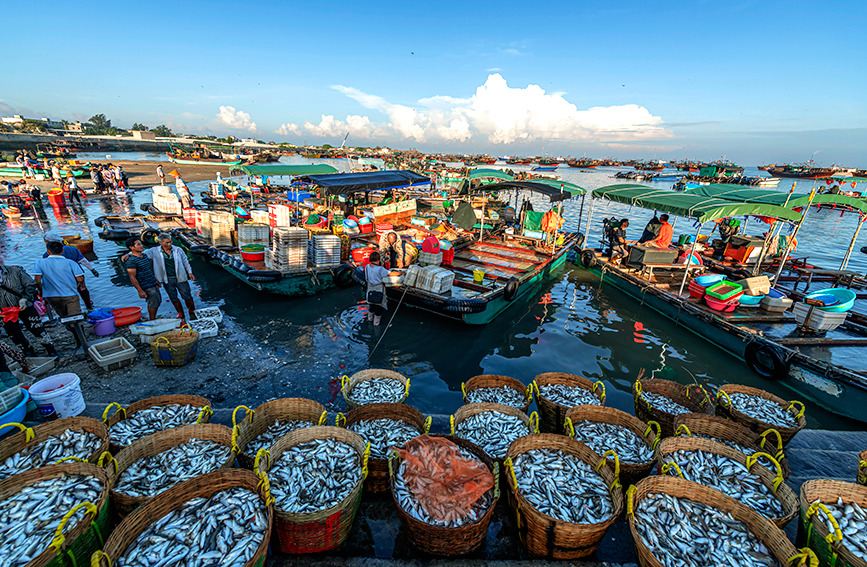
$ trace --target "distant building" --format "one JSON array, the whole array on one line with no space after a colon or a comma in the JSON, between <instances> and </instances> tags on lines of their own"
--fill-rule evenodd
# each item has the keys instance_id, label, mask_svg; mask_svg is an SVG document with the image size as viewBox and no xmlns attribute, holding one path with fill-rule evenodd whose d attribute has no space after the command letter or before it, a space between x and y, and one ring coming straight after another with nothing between
<instances>
[{"instance_id":1,"label":"distant building","mask_svg":"<svg viewBox=\"0 0 867 567\"><path fill-rule=\"evenodd\" d=\"M150 140L152 141L156 139L156 134L150 131L145 131L133 130L131 132L134 139L141 140Z\"/></svg>"},{"instance_id":2,"label":"distant building","mask_svg":"<svg viewBox=\"0 0 867 567\"><path fill-rule=\"evenodd\" d=\"M66 128L66 132L71 133L82 134L84 131L84 125L80 121L76 121L72 123L67 123Z\"/></svg>"},{"instance_id":3,"label":"distant building","mask_svg":"<svg viewBox=\"0 0 867 567\"><path fill-rule=\"evenodd\" d=\"M0 117L0 122L13 125L16 124L23 124L25 119L20 115L14 115L10 117Z\"/></svg>"}]
</instances>

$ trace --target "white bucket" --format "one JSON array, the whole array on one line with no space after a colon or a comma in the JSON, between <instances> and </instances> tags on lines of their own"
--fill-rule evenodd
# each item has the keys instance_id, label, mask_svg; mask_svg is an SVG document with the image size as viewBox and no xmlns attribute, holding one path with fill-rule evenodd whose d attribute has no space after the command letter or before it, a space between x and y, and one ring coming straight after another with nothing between
<instances>
[{"instance_id":1,"label":"white bucket","mask_svg":"<svg viewBox=\"0 0 867 567\"><path fill-rule=\"evenodd\" d=\"M58 418L72 417L81 414L85 408L85 404L80 386L80 379L75 373L61 373L39 380L28 389L41 415L46 421Z\"/></svg>"}]
</instances>

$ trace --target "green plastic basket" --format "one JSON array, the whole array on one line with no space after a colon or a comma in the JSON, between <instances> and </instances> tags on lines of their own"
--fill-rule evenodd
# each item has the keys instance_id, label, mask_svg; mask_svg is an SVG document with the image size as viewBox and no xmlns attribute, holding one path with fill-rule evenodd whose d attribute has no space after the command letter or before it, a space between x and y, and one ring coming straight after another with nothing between
<instances>
[{"instance_id":1,"label":"green plastic basket","mask_svg":"<svg viewBox=\"0 0 867 567\"><path fill-rule=\"evenodd\" d=\"M743 289L741 285L727 280L724 280L706 289L706 295L721 301L725 301L733 297L742 293Z\"/></svg>"}]
</instances>

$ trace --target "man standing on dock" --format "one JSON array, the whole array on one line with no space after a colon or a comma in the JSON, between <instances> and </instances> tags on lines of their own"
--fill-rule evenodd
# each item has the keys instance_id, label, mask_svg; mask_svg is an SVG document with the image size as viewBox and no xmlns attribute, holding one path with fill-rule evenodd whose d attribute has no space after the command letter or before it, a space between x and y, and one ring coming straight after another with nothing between
<instances>
[{"instance_id":1,"label":"man standing on dock","mask_svg":"<svg viewBox=\"0 0 867 567\"><path fill-rule=\"evenodd\" d=\"M143 254L144 246L137 237L130 237L124 242L130 253L124 264L132 284L138 292L140 298L146 299L149 319L154 320L161 302L161 295L159 289L159 283L155 276L151 260Z\"/></svg>"},{"instance_id":2,"label":"man standing on dock","mask_svg":"<svg viewBox=\"0 0 867 567\"><path fill-rule=\"evenodd\" d=\"M64 247L61 242L51 241L46 243L48 257L37 260L32 270L37 288L38 296L44 297L61 318L81 314L81 307L78 292L88 293L84 280L83 270L79 264L63 256ZM76 342L76 347L84 347L72 324L68 324L67 328L73 335Z\"/></svg>"},{"instance_id":3,"label":"man standing on dock","mask_svg":"<svg viewBox=\"0 0 867 567\"><path fill-rule=\"evenodd\" d=\"M163 170L162 166L161 164L156 167L156 172L160 180L160 185L165 185L165 174Z\"/></svg>"}]
</instances>

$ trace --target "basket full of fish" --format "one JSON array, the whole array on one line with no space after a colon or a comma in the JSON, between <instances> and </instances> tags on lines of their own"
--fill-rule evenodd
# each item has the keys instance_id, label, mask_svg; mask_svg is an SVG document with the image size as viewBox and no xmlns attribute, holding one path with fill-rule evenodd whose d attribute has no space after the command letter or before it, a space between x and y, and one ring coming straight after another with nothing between
<instances>
[{"instance_id":1,"label":"basket full of fish","mask_svg":"<svg viewBox=\"0 0 867 567\"><path fill-rule=\"evenodd\" d=\"M674 437L665 439L658 445L657 452L661 472L708 486L725 494L753 509L782 528L797 515L798 507L797 496L784 481L780 467L770 454L756 453L748 457L737 451L712 440L690 437ZM773 463L774 472L759 463L760 456Z\"/></svg>"},{"instance_id":2,"label":"basket full of fish","mask_svg":"<svg viewBox=\"0 0 867 567\"><path fill-rule=\"evenodd\" d=\"M25 471L0 481L0 543L0 565L7 566L46 567L67 567L75 564L86 565L92 553L99 548L103 538L109 535L109 478L104 470L90 463L66 462Z\"/></svg>"},{"instance_id":3,"label":"basket full of fish","mask_svg":"<svg viewBox=\"0 0 867 567\"><path fill-rule=\"evenodd\" d=\"M148 398L135 402L124 408L115 402L106 407L102 417L109 429L110 443L110 451L114 454L134 441L151 434L176 427L198 423L207 423L212 415L211 404L207 398L191 395L165 395ZM115 413L108 415L112 409L116 409Z\"/></svg>"},{"instance_id":4,"label":"basket full of fish","mask_svg":"<svg viewBox=\"0 0 867 567\"><path fill-rule=\"evenodd\" d=\"M542 430L551 433L563 433L566 410L579 405L595 405L604 406L606 397L604 384L600 381L594 382L577 375L558 372L550 372L537 375L534 380L532 385L536 395L536 401L540 416Z\"/></svg>"},{"instance_id":5,"label":"basket full of fish","mask_svg":"<svg viewBox=\"0 0 867 567\"><path fill-rule=\"evenodd\" d=\"M267 479L275 505L274 531L277 549L283 553L301 554L327 551L343 545L348 537L360 502L363 483L367 473L369 446L360 435L342 428L327 426L316 426L296 430L278 440L269 450L261 449L257 455L253 471Z\"/></svg>"},{"instance_id":6,"label":"basket full of fish","mask_svg":"<svg viewBox=\"0 0 867 567\"><path fill-rule=\"evenodd\" d=\"M714 401L700 385L685 385L673 381L658 379L652 379L642 380L643 369L632 388L635 413L636 417L645 423L653 421L660 425L662 437L671 437L674 433L674 420L680 414L694 413L714 414Z\"/></svg>"},{"instance_id":7,"label":"basket full of fish","mask_svg":"<svg viewBox=\"0 0 867 567\"><path fill-rule=\"evenodd\" d=\"M451 434L469 441L480 447L490 457L495 460L503 460L511 443L521 437L539 432L539 421L538 414L534 413L528 416L519 410L510 406L490 403L475 403L462 406L451 417Z\"/></svg>"},{"instance_id":8,"label":"basket full of fish","mask_svg":"<svg viewBox=\"0 0 867 567\"><path fill-rule=\"evenodd\" d=\"M358 372L349 377L344 376L341 381L341 392L347 405L350 410L358 406L373 403L404 403L408 395L410 384L409 379L399 373L384 369L366 369Z\"/></svg>"},{"instance_id":9,"label":"basket full of fish","mask_svg":"<svg viewBox=\"0 0 867 567\"><path fill-rule=\"evenodd\" d=\"M243 469L220 469L176 485L160 494L127 516L106 540L104 547L93 554L90 565L94 567L145 567L186 565L240 567L262 567L271 536L273 507L266 487L254 473Z\"/></svg>"},{"instance_id":10,"label":"basket full of fish","mask_svg":"<svg viewBox=\"0 0 867 567\"><path fill-rule=\"evenodd\" d=\"M238 406L233 413L233 444L241 466L252 470L256 454L263 448L268 449L279 439L297 429L326 424L327 412L319 402L303 398L280 398L265 402L252 410L244 406ZM241 422L235 421L240 408L246 410L246 414Z\"/></svg>"},{"instance_id":11,"label":"basket full of fish","mask_svg":"<svg viewBox=\"0 0 867 567\"><path fill-rule=\"evenodd\" d=\"M110 495L116 515L122 519L136 508L174 485L218 469L233 467L235 454L232 448L231 430L226 426L215 424L195 424L170 429L136 440L103 464L111 476L112 486Z\"/></svg>"},{"instance_id":12,"label":"basket full of fish","mask_svg":"<svg viewBox=\"0 0 867 567\"><path fill-rule=\"evenodd\" d=\"M660 440L658 423L645 424L633 416L614 408L585 405L571 408L566 412L565 425L566 434L582 442L600 456L612 450L619 460L620 480L623 485L630 485L650 474L656 463L655 449ZM615 464L612 456L609 460L611 467Z\"/></svg>"},{"instance_id":13,"label":"basket full of fish","mask_svg":"<svg viewBox=\"0 0 867 567\"><path fill-rule=\"evenodd\" d=\"M524 548L530 556L551 559L579 559L594 553L608 529L623 510L623 499L616 461L614 467L609 466L606 454L601 457L581 442L562 435L543 433L518 439L510 446L505 464L505 473L511 494L510 505L517 519L518 532Z\"/></svg>"},{"instance_id":14,"label":"basket full of fish","mask_svg":"<svg viewBox=\"0 0 867 567\"><path fill-rule=\"evenodd\" d=\"M735 384L725 384L718 389L716 411L717 415L730 419L757 433L762 433L771 428L779 432L784 445L789 443L794 436L806 426L804 403L797 401L788 401L763 390Z\"/></svg>"},{"instance_id":15,"label":"basket full of fish","mask_svg":"<svg viewBox=\"0 0 867 567\"><path fill-rule=\"evenodd\" d=\"M532 386L526 386L516 379L511 377L499 375L476 375L461 385L464 403L495 403L513 407L527 413L532 400Z\"/></svg>"},{"instance_id":16,"label":"basket full of fish","mask_svg":"<svg viewBox=\"0 0 867 567\"><path fill-rule=\"evenodd\" d=\"M24 471L56 463L64 459L95 462L102 453L108 450L109 444L108 428L103 423L96 419L84 417L69 417L51 421L32 428L19 424L8 424L17 426L20 431L0 441L0 480Z\"/></svg>"},{"instance_id":17,"label":"basket full of fish","mask_svg":"<svg viewBox=\"0 0 867 567\"><path fill-rule=\"evenodd\" d=\"M453 436L436 436L422 435L411 440L401 449L394 451L388 462L392 495L408 539L423 552L440 556L456 556L468 554L482 547L499 495L499 466L487 456L481 448L466 440Z\"/></svg>"},{"instance_id":18,"label":"basket full of fish","mask_svg":"<svg viewBox=\"0 0 867 567\"><path fill-rule=\"evenodd\" d=\"M836 567L867 567L867 487L847 482L823 479L806 481L802 486L800 493L800 520L797 537L799 545L808 545L816 554L823 565L832 565Z\"/></svg>"},{"instance_id":19,"label":"basket full of fish","mask_svg":"<svg viewBox=\"0 0 867 567\"><path fill-rule=\"evenodd\" d=\"M386 403L377 403L357 407L344 416L339 414L337 420L339 425L342 418L342 426L359 435L370 444L370 455L368 461L368 473L364 486L369 492L385 492L389 490L388 457L392 448L403 448L406 442L420 435L428 433L431 421L415 408L404 404Z\"/></svg>"},{"instance_id":20,"label":"basket full of fish","mask_svg":"<svg viewBox=\"0 0 867 567\"><path fill-rule=\"evenodd\" d=\"M816 556L808 549L797 550L777 526L747 506L709 487L671 476L650 476L627 490L626 516L640 567L818 567Z\"/></svg>"}]
</instances>

